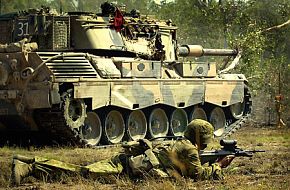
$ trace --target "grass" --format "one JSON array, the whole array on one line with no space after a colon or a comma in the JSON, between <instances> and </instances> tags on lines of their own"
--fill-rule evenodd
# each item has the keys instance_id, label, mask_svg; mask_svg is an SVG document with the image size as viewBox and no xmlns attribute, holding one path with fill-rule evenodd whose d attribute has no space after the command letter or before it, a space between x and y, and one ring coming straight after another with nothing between
<instances>
[{"instance_id":1,"label":"grass","mask_svg":"<svg viewBox=\"0 0 290 190\"><path fill-rule=\"evenodd\" d=\"M181 179L177 180L167 179L157 179L150 177L141 180L133 181L124 176L110 176L105 178L93 179L86 179L80 176L68 176L64 175L57 181L46 183L31 177L27 178L22 186L18 187L10 187L11 164L13 155L20 154L27 156L41 156L55 159L74 164L86 165L102 159L108 158L119 152L121 148L102 149L49 147L37 148L31 147L28 149L13 147L4 147L0 148L0 189L71 189L79 190L100 189L104 190L119 189L129 190L142 189L159 190L203 189L225 190L232 189L239 189L243 190L248 189L253 190L290 189L290 128L278 129L271 127L253 127L249 126L238 130L230 139L238 139L238 147L245 149L261 149L266 150L266 153L257 153L251 158L236 158L228 168L224 169L225 179L221 181L203 181L195 182L190 179ZM218 140L215 140L211 148L218 148Z\"/></svg>"}]
</instances>

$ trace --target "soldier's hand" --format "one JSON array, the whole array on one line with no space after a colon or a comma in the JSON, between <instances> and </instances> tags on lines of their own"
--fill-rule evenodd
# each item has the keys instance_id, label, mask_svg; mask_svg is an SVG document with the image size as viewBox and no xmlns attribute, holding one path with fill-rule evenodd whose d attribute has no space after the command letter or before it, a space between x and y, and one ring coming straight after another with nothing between
<instances>
[{"instance_id":1,"label":"soldier's hand","mask_svg":"<svg viewBox=\"0 0 290 190\"><path fill-rule=\"evenodd\" d=\"M230 155L226 156L222 158L217 160L217 162L220 166L222 168L226 168L229 164L230 166L230 164L233 160L235 157L234 155Z\"/></svg>"}]
</instances>

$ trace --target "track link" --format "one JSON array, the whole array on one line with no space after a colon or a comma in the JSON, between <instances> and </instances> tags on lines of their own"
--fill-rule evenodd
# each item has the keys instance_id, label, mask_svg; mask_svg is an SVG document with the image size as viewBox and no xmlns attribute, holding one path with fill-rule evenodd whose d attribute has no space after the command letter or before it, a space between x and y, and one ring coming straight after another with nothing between
<instances>
[{"instance_id":1,"label":"track link","mask_svg":"<svg viewBox=\"0 0 290 190\"><path fill-rule=\"evenodd\" d=\"M248 114L244 116L240 119L236 121L227 127L226 128L224 132L220 138L222 139L230 136L234 133L239 129L245 125L248 120L250 115Z\"/></svg>"},{"instance_id":2,"label":"track link","mask_svg":"<svg viewBox=\"0 0 290 190\"><path fill-rule=\"evenodd\" d=\"M252 108L252 104L251 95L249 89L247 85L245 85L245 89L244 91L245 97L244 95L245 107L244 116L240 119L237 120L231 124L227 127L226 128L223 134L220 138L224 138L228 137L234 133L239 129L244 126L249 119Z\"/></svg>"},{"instance_id":3,"label":"track link","mask_svg":"<svg viewBox=\"0 0 290 190\"><path fill-rule=\"evenodd\" d=\"M38 110L36 114L35 113L35 118L39 126L40 130L49 134L49 138L52 138L52 141L66 145L81 146L85 146L86 142L80 138L78 130L70 128L66 123L63 113L64 112L58 111L42 110Z\"/></svg>"}]
</instances>

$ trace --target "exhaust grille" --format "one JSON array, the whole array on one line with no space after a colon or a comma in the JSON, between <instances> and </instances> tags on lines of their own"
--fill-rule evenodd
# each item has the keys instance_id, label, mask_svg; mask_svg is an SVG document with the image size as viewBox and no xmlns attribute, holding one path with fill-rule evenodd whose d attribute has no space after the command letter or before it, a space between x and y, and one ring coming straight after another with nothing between
<instances>
[{"instance_id":1,"label":"exhaust grille","mask_svg":"<svg viewBox=\"0 0 290 190\"><path fill-rule=\"evenodd\" d=\"M96 70L86 58L86 54L82 53L66 53L62 55L61 56L59 52L38 52L38 54L43 61L45 61L54 56L60 55L60 56L47 62L46 65L53 73L54 74L56 79L75 78L98 78L98 75Z\"/></svg>"}]
</instances>

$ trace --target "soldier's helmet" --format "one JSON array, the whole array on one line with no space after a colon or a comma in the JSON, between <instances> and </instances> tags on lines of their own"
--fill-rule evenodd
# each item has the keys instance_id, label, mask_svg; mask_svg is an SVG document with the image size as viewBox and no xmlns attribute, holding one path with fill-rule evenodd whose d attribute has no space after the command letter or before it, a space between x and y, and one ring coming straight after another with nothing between
<instances>
[{"instance_id":1,"label":"soldier's helmet","mask_svg":"<svg viewBox=\"0 0 290 190\"><path fill-rule=\"evenodd\" d=\"M200 145L204 144L208 144L213 138L214 127L208 122L204 120L200 119L195 119L191 121L187 126L184 133L184 137L185 137L192 142L191 143Z\"/></svg>"}]
</instances>

